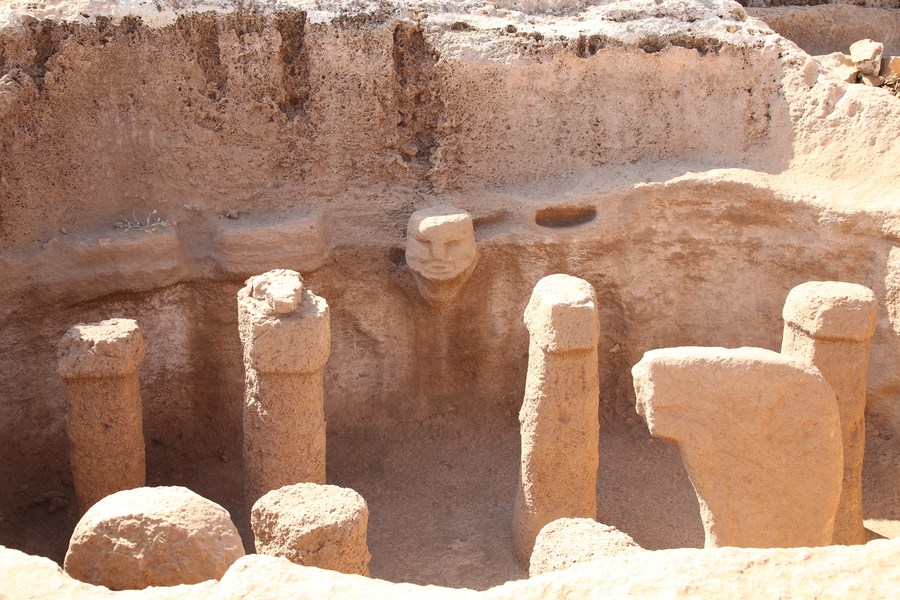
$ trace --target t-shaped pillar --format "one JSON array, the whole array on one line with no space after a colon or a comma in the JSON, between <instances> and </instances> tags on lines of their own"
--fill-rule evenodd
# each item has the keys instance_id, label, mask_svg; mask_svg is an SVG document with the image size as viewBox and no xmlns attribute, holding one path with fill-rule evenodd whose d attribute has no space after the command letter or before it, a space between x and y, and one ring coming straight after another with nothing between
<instances>
[{"instance_id":1,"label":"t-shaped pillar","mask_svg":"<svg viewBox=\"0 0 900 600\"><path fill-rule=\"evenodd\" d=\"M599 423L598 415L599 393L598 354L599 322L595 291L588 282L568 275L558 274L543 278L536 286L526 309L524 319L530 335L529 358L525 395L519 418L521 430L521 467L513 518L513 541L518 558L524 564L528 564L535 540L542 527L550 522L563 517L596 518L596 486L598 465Z\"/></svg>"},{"instance_id":2,"label":"t-shaped pillar","mask_svg":"<svg viewBox=\"0 0 900 600\"><path fill-rule=\"evenodd\" d=\"M145 486L145 450L142 426L142 404L138 376L138 369L144 357L144 342L137 322L129 319L113 319L96 323L75 325L64 335L59 344L58 374L64 379L68 407L67 426L70 448L70 461L79 509L83 513L99 500L115 492Z\"/></svg>"},{"instance_id":3,"label":"t-shaped pillar","mask_svg":"<svg viewBox=\"0 0 900 600\"><path fill-rule=\"evenodd\" d=\"M632 370L638 411L645 420L652 435L676 444L698 497L708 547L725 546L748 547L794 547L830 545L842 474L842 451L839 414L833 391L819 371L800 359L757 348L726 349L722 348L684 347L650 350Z\"/></svg>"},{"instance_id":4,"label":"t-shaped pillar","mask_svg":"<svg viewBox=\"0 0 900 600\"><path fill-rule=\"evenodd\" d=\"M838 282L807 282L796 287L789 293L783 311L785 325L781 353L797 357L816 366L828 381L835 393L841 420L843 445L844 467L841 498L836 517L833 544L862 544L866 542L862 511L862 473L865 439L865 417L867 368L871 338L874 334L877 310L877 301L873 292L862 285Z\"/></svg>"},{"instance_id":5,"label":"t-shaped pillar","mask_svg":"<svg viewBox=\"0 0 900 600\"><path fill-rule=\"evenodd\" d=\"M239 330L243 345L246 382L243 416L244 444L243 448L247 500L250 505L269 491L300 482L325 483L325 427L323 381L323 370L330 352L330 325L329 308L325 300L304 288L302 278L294 271L279 269L248 279L245 287L238 292Z\"/></svg>"}]
</instances>

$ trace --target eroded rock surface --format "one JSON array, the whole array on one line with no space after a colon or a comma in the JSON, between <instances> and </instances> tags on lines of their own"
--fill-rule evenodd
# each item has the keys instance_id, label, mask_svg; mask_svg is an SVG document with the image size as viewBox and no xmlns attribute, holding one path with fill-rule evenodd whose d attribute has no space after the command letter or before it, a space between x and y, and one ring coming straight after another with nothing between
<instances>
[{"instance_id":1,"label":"eroded rock surface","mask_svg":"<svg viewBox=\"0 0 900 600\"><path fill-rule=\"evenodd\" d=\"M71 539L65 562L65 571L75 579L114 590L137 590L152 586L170 586L199 583L211 579L219 579L236 560L244 555L241 539L227 511L220 506L182 487L153 487L122 491L106 497L86 512L77 525Z\"/></svg>"}]
</instances>

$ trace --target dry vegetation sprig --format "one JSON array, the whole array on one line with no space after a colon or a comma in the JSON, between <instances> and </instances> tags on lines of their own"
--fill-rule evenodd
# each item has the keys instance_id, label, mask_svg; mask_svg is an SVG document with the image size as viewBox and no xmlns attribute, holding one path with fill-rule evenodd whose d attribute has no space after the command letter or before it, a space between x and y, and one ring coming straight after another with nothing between
<instances>
[{"instance_id":1,"label":"dry vegetation sprig","mask_svg":"<svg viewBox=\"0 0 900 600\"><path fill-rule=\"evenodd\" d=\"M154 233L166 228L169 226L169 222L158 216L154 217L158 211L154 210L148 213L146 219L137 218L135 211L133 211L131 220L119 215L119 220L115 223L115 227L124 232L135 229L150 233Z\"/></svg>"}]
</instances>

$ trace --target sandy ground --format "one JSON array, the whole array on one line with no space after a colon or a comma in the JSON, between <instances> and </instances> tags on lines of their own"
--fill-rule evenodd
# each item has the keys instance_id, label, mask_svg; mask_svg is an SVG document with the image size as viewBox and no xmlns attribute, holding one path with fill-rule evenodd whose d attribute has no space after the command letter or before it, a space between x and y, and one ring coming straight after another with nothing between
<instances>
[{"instance_id":1,"label":"sandy ground","mask_svg":"<svg viewBox=\"0 0 900 600\"><path fill-rule=\"evenodd\" d=\"M328 437L328 483L353 487L367 499L370 508L369 537L372 576L388 580L482 589L528 575L515 561L510 543L510 526L517 475L519 446L517 423L506 420L477 422L454 416L394 427L378 432L358 430ZM701 547L704 539L696 498L676 450L650 437L640 426L620 423L602 425L600 476L598 482L599 520L625 531L646 548ZM868 528L877 536L900 536L900 455L896 439L874 435L867 448L865 502ZM0 543L61 561L76 516L71 507L49 514L45 505L22 507L14 522L7 516ZM223 504L236 516L240 515L241 480L239 460L212 456L189 465L171 465L151 476L151 483L182 483ZM249 550L251 541L246 519L236 519Z\"/></svg>"}]
</instances>

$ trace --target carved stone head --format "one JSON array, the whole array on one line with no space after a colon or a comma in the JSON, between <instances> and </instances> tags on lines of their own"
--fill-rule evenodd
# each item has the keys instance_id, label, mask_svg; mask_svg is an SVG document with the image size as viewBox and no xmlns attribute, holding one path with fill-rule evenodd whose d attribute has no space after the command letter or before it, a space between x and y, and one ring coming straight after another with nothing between
<instances>
[{"instance_id":1,"label":"carved stone head","mask_svg":"<svg viewBox=\"0 0 900 600\"><path fill-rule=\"evenodd\" d=\"M453 301L474 270L478 255L471 215L464 210L445 206L439 206L416 211L410 217L407 230L406 260L414 274L418 289L424 300L431 306L443 306Z\"/></svg>"}]
</instances>

